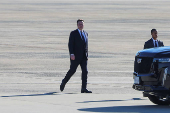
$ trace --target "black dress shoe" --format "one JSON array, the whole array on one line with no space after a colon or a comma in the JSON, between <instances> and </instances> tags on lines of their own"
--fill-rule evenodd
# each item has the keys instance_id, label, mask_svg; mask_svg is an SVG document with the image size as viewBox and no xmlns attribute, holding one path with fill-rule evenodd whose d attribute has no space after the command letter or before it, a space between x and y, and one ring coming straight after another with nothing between
<instances>
[{"instance_id":1,"label":"black dress shoe","mask_svg":"<svg viewBox=\"0 0 170 113\"><path fill-rule=\"evenodd\" d=\"M83 89L82 88L81 93L92 93L92 91L88 91L87 89Z\"/></svg>"},{"instance_id":2,"label":"black dress shoe","mask_svg":"<svg viewBox=\"0 0 170 113\"><path fill-rule=\"evenodd\" d=\"M63 82L62 82L60 86L60 91L62 92L64 89L66 84Z\"/></svg>"}]
</instances>

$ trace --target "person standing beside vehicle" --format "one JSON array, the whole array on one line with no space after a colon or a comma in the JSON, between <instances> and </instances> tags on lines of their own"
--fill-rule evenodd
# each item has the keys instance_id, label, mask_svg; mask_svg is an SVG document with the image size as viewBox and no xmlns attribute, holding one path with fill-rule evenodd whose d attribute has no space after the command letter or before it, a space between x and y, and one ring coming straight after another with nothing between
<instances>
[{"instance_id":1,"label":"person standing beside vehicle","mask_svg":"<svg viewBox=\"0 0 170 113\"><path fill-rule=\"evenodd\" d=\"M163 42L157 39L158 36L156 35L158 34L156 29L152 29L151 32L152 38L150 40L146 41L144 45L144 49L147 49L157 47L163 47L164 46Z\"/></svg>"}]
</instances>

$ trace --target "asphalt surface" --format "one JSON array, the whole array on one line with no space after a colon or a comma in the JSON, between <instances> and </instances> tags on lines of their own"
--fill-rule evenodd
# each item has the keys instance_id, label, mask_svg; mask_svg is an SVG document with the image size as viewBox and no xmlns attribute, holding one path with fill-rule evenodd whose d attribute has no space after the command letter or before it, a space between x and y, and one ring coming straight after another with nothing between
<instances>
[{"instance_id":1,"label":"asphalt surface","mask_svg":"<svg viewBox=\"0 0 170 113\"><path fill-rule=\"evenodd\" d=\"M165 46L169 46L170 40L169 41L170 29L169 25L170 12L169 1L140 1L142 0L132 1L128 0L122 1L117 1L103 0L99 1L95 0L84 0L80 1L72 0L21 0L1 0L0 3L0 87L0 109L1 113L69 113L89 112L116 113L124 112L131 113L161 113L159 112L170 113L169 106L159 106L155 105L142 96L142 92L136 91L132 89L133 79L133 68L134 58L137 51L143 49L143 43L151 38L150 31L153 27L158 30L158 39L162 40ZM81 94L81 71L79 66L77 71L67 84L64 91L60 92L59 87L61 82L69 68L69 63L68 40L70 32L76 28L76 20L80 18L85 20L85 29L89 34L89 41L88 82L88 89L92 91L92 94Z\"/></svg>"}]
</instances>

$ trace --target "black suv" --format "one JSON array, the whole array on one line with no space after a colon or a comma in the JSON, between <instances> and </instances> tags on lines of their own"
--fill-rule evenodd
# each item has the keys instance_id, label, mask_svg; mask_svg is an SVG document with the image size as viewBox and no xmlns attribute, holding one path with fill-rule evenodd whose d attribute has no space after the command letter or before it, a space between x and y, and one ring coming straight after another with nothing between
<instances>
[{"instance_id":1,"label":"black suv","mask_svg":"<svg viewBox=\"0 0 170 113\"><path fill-rule=\"evenodd\" d=\"M133 76L134 82L133 87L134 89L139 91L143 91L143 95L144 97L148 97L153 103L160 105L169 105L170 103L170 46L168 47L160 47L149 49L145 49L137 52L136 57L135 55L134 70Z\"/></svg>"}]
</instances>

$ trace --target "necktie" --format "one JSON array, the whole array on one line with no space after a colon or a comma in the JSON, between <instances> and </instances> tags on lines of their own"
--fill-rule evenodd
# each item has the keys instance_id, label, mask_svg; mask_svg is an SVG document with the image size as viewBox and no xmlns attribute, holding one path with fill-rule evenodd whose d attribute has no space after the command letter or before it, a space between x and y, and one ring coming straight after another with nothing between
<instances>
[{"instance_id":1,"label":"necktie","mask_svg":"<svg viewBox=\"0 0 170 113\"><path fill-rule=\"evenodd\" d=\"M155 47L158 47L156 42L158 41L155 41Z\"/></svg>"},{"instance_id":2,"label":"necktie","mask_svg":"<svg viewBox=\"0 0 170 113\"><path fill-rule=\"evenodd\" d=\"M81 32L81 36L83 41L85 42L85 39L82 33L82 30Z\"/></svg>"}]
</instances>

